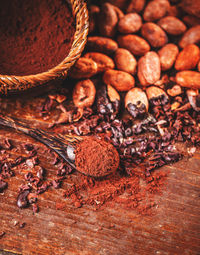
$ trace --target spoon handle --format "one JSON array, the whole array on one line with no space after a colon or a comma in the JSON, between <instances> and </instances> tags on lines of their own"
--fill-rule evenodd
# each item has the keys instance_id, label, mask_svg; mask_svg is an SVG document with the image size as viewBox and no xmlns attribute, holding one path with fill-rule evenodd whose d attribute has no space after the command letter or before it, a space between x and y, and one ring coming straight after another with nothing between
<instances>
[{"instance_id":1,"label":"spoon handle","mask_svg":"<svg viewBox=\"0 0 200 255\"><path fill-rule=\"evenodd\" d=\"M57 134L43 130L35 128L32 128L19 119L15 119L10 117L0 116L0 125L7 127L9 127L26 134L36 139L44 144L56 152L74 168L75 168L74 161L75 158L74 153L73 155L76 145L76 143L82 140L82 138L77 136L63 135Z\"/></svg>"}]
</instances>

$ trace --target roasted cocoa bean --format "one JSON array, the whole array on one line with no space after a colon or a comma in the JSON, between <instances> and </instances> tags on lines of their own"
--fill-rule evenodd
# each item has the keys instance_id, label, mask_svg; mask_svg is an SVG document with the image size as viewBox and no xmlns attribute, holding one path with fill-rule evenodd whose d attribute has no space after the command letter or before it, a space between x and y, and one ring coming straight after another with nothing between
<instances>
[{"instance_id":1,"label":"roasted cocoa bean","mask_svg":"<svg viewBox=\"0 0 200 255\"><path fill-rule=\"evenodd\" d=\"M73 101L75 106L79 108L89 107L93 104L95 99L96 91L95 87L92 81L88 79L86 80L84 80L77 82L73 90Z\"/></svg>"},{"instance_id":2,"label":"roasted cocoa bean","mask_svg":"<svg viewBox=\"0 0 200 255\"><path fill-rule=\"evenodd\" d=\"M137 32L141 28L142 24L142 20L140 16L136 13L131 13L127 14L122 18L119 20L118 25L118 31L123 34L129 34Z\"/></svg>"},{"instance_id":3,"label":"roasted cocoa bean","mask_svg":"<svg viewBox=\"0 0 200 255\"><path fill-rule=\"evenodd\" d=\"M133 54L135 55L139 55L139 56L143 55L149 51L150 49L150 47L146 40L143 39L143 38L136 35L128 34L130 35L123 35L119 36L117 40L118 40L119 46L128 50Z\"/></svg>"},{"instance_id":4,"label":"roasted cocoa bean","mask_svg":"<svg viewBox=\"0 0 200 255\"><path fill-rule=\"evenodd\" d=\"M168 7L167 16L181 17L182 15L182 13L179 7L177 6L179 5L170 5L169 9Z\"/></svg>"},{"instance_id":5,"label":"roasted cocoa bean","mask_svg":"<svg viewBox=\"0 0 200 255\"><path fill-rule=\"evenodd\" d=\"M114 69L115 65L113 60L108 56L102 53L94 52L89 52L84 55L84 58L88 58L94 60L92 61L96 62L97 66L97 72L103 72L109 69Z\"/></svg>"},{"instance_id":6,"label":"roasted cocoa bean","mask_svg":"<svg viewBox=\"0 0 200 255\"><path fill-rule=\"evenodd\" d=\"M198 26L195 26L187 30L184 34L179 43L179 45L181 48L185 48L187 45L191 44L195 44L200 42L200 25L196 25Z\"/></svg>"},{"instance_id":7,"label":"roasted cocoa bean","mask_svg":"<svg viewBox=\"0 0 200 255\"><path fill-rule=\"evenodd\" d=\"M82 57L78 59L78 60L70 70L69 75L71 77L76 79L89 78L96 74L98 70L98 68L97 63L92 60L92 59Z\"/></svg>"},{"instance_id":8,"label":"roasted cocoa bean","mask_svg":"<svg viewBox=\"0 0 200 255\"><path fill-rule=\"evenodd\" d=\"M107 85L107 92L109 99L111 102L120 101L120 97L118 93L111 85Z\"/></svg>"},{"instance_id":9,"label":"roasted cocoa bean","mask_svg":"<svg viewBox=\"0 0 200 255\"><path fill-rule=\"evenodd\" d=\"M100 11L100 8L98 6L94 5L90 5L88 8L89 16L89 33L91 33L95 31L97 24L97 18Z\"/></svg>"},{"instance_id":10,"label":"roasted cocoa bean","mask_svg":"<svg viewBox=\"0 0 200 255\"><path fill-rule=\"evenodd\" d=\"M198 18L194 16L190 15L187 15L182 18L184 19L182 19L185 24L190 27L196 26L200 24L200 18Z\"/></svg>"},{"instance_id":11,"label":"roasted cocoa bean","mask_svg":"<svg viewBox=\"0 0 200 255\"><path fill-rule=\"evenodd\" d=\"M142 57L140 59L138 62L138 77L140 82L142 86L146 86L152 84L153 84L160 79L161 68L160 64L160 60L158 54L155 52L151 51L147 53Z\"/></svg>"},{"instance_id":12,"label":"roasted cocoa bean","mask_svg":"<svg viewBox=\"0 0 200 255\"><path fill-rule=\"evenodd\" d=\"M200 18L200 4L199 0L182 0L180 6L181 4L181 8L188 13Z\"/></svg>"},{"instance_id":13,"label":"roasted cocoa bean","mask_svg":"<svg viewBox=\"0 0 200 255\"><path fill-rule=\"evenodd\" d=\"M116 70L109 70L105 72L103 76L103 80L105 84L113 86L117 91L127 91L134 87L135 83L134 77L128 73L122 71Z\"/></svg>"},{"instance_id":14,"label":"roasted cocoa bean","mask_svg":"<svg viewBox=\"0 0 200 255\"><path fill-rule=\"evenodd\" d=\"M124 14L121 9L118 8L118 7L114 5L114 8L116 12L118 19L118 21L125 16L124 15Z\"/></svg>"},{"instance_id":15,"label":"roasted cocoa bean","mask_svg":"<svg viewBox=\"0 0 200 255\"><path fill-rule=\"evenodd\" d=\"M198 46L194 44L189 44L180 52L176 60L175 65L175 69L179 71L194 69L199 61L200 59L200 51Z\"/></svg>"},{"instance_id":16,"label":"roasted cocoa bean","mask_svg":"<svg viewBox=\"0 0 200 255\"><path fill-rule=\"evenodd\" d=\"M154 21L159 19L165 16L170 6L169 2L166 0L154 0L149 2L144 10L143 17L145 21Z\"/></svg>"},{"instance_id":17,"label":"roasted cocoa bean","mask_svg":"<svg viewBox=\"0 0 200 255\"><path fill-rule=\"evenodd\" d=\"M169 34L174 35L179 35L185 32L187 28L183 22L177 18L172 16L168 16L166 17L165 17L159 20L157 24L164 30Z\"/></svg>"},{"instance_id":18,"label":"roasted cocoa bean","mask_svg":"<svg viewBox=\"0 0 200 255\"><path fill-rule=\"evenodd\" d=\"M157 47L161 47L165 45L168 41L168 38L166 34L163 29L154 23L150 22L146 22L148 23L143 24L141 29L141 33L144 38L152 45L150 46Z\"/></svg>"},{"instance_id":19,"label":"roasted cocoa bean","mask_svg":"<svg viewBox=\"0 0 200 255\"><path fill-rule=\"evenodd\" d=\"M181 71L176 74L176 83L183 87L185 87L193 89L200 89L200 73L196 71Z\"/></svg>"},{"instance_id":20,"label":"roasted cocoa bean","mask_svg":"<svg viewBox=\"0 0 200 255\"><path fill-rule=\"evenodd\" d=\"M161 68L164 71L169 70L173 65L176 59L179 52L179 51L178 47L174 44L170 44L172 43L168 44L167 44L161 48L158 52L158 54L160 58Z\"/></svg>"},{"instance_id":21,"label":"roasted cocoa bean","mask_svg":"<svg viewBox=\"0 0 200 255\"><path fill-rule=\"evenodd\" d=\"M17 201L17 206L20 208L25 208L29 206L28 196L30 192L30 190L23 190L25 191L21 191L18 196Z\"/></svg>"},{"instance_id":22,"label":"roasted cocoa bean","mask_svg":"<svg viewBox=\"0 0 200 255\"><path fill-rule=\"evenodd\" d=\"M98 20L99 30L101 35L107 37L113 37L115 34L117 29L118 17L114 7L112 4L105 2L101 7L100 12L98 16Z\"/></svg>"},{"instance_id":23,"label":"roasted cocoa bean","mask_svg":"<svg viewBox=\"0 0 200 255\"><path fill-rule=\"evenodd\" d=\"M130 1L127 7L126 12L128 13L137 12L135 13L140 13L144 8L146 1L147 0L130 0Z\"/></svg>"},{"instance_id":24,"label":"roasted cocoa bean","mask_svg":"<svg viewBox=\"0 0 200 255\"><path fill-rule=\"evenodd\" d=\"M131 52L126 49L120 48L118 48L115 53L114 58L114 59L117 69L131 74L134 74L136 70L137 62L135 58L131 53Z\"/></svg>"},{"instance_id":25,"label":"roasted cocoa bean","mask_svg":"<svg viewBox=\"0 0 200 255\"><path fill-rule=\"evenodd\" d=\"M112 54L117 50L118 46L118 44L113 40L109 38L103 37L96 36L92 37L88 37L87 46L88 50L91 51L95 51L103 53L107 55L111 55Z\"/></svg>"}]
</instances>

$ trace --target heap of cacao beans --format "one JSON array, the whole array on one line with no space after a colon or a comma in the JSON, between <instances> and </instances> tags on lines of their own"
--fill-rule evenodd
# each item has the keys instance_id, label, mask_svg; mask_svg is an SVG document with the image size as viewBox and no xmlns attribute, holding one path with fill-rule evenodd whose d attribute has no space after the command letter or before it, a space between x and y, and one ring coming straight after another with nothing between
<instances>
[{"instance_id":1,"label":"heap of cacao beans","mask_svg":"<svg viewBox=\"0 0 200 255\"><path fill-rule=\"evenodd\" d=\"M155 0L148 1L144 0L96 0L88 2L90 22L88 39L85 50L82 55L69 72L69 77L75 84L73 91L73 102L77 109L76 114L68 122L73 122L72 129L76 134L81 135L104 132L111 141L119 150L121 159L127 167L129 161L135 164L142 162L150 151L154 152L147 169L151 169L180 159L180 155L172 150L174 141L189 141L195 146L200 143L199 134L200 124L200 97L199 93L200 85L200 6L199 1ZM152 136L140 138L136 136L146 131L153 132ZM66 118L61 120L56 123L66 122ZM79 124L74 124L77 120Z\"/></svg>"},{"instance_id":2,"label":"heap of cacao beans","mask_svg":"<svg viewBox=\"0 0 200 255\"><path fill-rule=\"evenodd\" d=\"M118 92L127 92L124 101L125 107L134 118L148 110L148 102L151 98L163 93L166 97L172 97L174 101L172 105L173 110L178 110L182 104L175 98L186 92L189 100L190 106L199 111L199 105L197 105L200 86L200 51L198 45L200 41L200 19L197 7L195 12L197 16L191 15L190 13L195 1L183 1L177 4L177 1L159 0L146 1L144 0L120 0L114 1L110 0L108 1L97 1L97 6L93 0L89 5L90 24L88 41L86 47L86 51L76 63L70 72L70 76L78 80L74 89L73 96L73 100L75 105L80 108L89 107L94 103L95 97L96 78L98 77L98 81L107 86L114 98L120 99ZM184 11L189 11L189 14Z\"/></svg>"}]
</instances>

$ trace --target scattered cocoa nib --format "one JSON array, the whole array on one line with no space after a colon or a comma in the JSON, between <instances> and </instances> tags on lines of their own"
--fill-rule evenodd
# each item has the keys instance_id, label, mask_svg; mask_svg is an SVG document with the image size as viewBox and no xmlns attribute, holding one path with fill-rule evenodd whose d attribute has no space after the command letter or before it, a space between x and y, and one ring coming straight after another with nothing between
<instances>
[{"instance_id":1,"label":"scattered cocoa nib","mask_svg":"<svg viewBox=\"0 0 200 255\"><path fill-rule=\"evenodd\" d=\"M19 228L24 228L26 224L27 223L23 222L19 224Z\"/></svg>"},{"instance_id":2,"label":"scattered cocoa nib","mask_svg":"<svg viewBox=\"0 0 200 255\"><path fill-rule=\"evenodd\" d=\"M40 166L39 167L39 168L36 174L39 179L42 180L44 179L46 171L45 170L45 169Z\"/></svg>"},{"instance_id":3,"label":"scattered cocoa nib","mask_svg":"<svg viewBox=\"0 0 200 255\"><path fill-rule=\"evenodd\" d=\"M25 179L26 180L31 182L31 181L33 178L33 174L31 172L27 172L29 173L26 173L24 177Z\"/></svg>"},{"instance_id":4,"label":"scattered cocoa nib","mask_svg":"<svg viewBox=\"0 0 200 255\"><path fill-rule=\"evenodd\" d=\"M23 190L25 191L21 191L18 196L17 201L17 206L20 208L25 208L29 206L29 203L28 198L27 198L30 192L30 190Z\"/></svg>"},{"instance_id":5,"label":"scattered cocoa nib","mask_svg":"<svg viewBox=\"0 0 200 255\"><path fill-rule=\"evenodd\" d=\"M29 193L28 198L29 203L32 204L36 203L37 201L37 195L34 193Z\"/></svg>"},{"instance_id":6,"label":"scattered cocoa nib","mask_svg":"<svg viewBox=\"0 0 200 255\"><path fill-rule=\"evenodd\" d=\"M41 186L37 187L36 194L41 194L45 192L48 188L49 186L51 186L46 183L42 184Z\"/></svg>"},{"instance_id":7,"label":"scattered cocoa nib","mask_svg":"<svg viewBox=\"0 0 200 255\"><path fill-rule=\"evenodd\" d=\"M39 164L39 158L36 156L35 155L32 159L34 166Z\"/></svg>"},{"instance_id":8,"label":"scattered cocoa nib","mask_svg":"<svg viewBox=\"0 0 200 255\"><path fill-rule=\"evenodd\" d=\"M25 150L25 151L29 152L34 150L34 146L31 144L24 144L23 146Z\"/></svg>"},{"instance_id":9,"label":"scattered cocoa nib","mask_svg":"<svg viewBox=\"0 0 200 255\"><path fill-rule=\"evenodd\" d=\"M15 220L14 219L13 225L16 226L19 224L19 221Z\"/></svg>"},{"instance_id":10,"label":"scattered cocoa nib","mask_svg":"<svg viewBox=\"0 0 200 255\"><path fill-rule=\"evenodd\" d=\"M0 239L7 233L3 231L2 231L0 231Z\"/></svg>"},{"instance_id":11,"label":"scattered cocoa nib","mask_svg":"<svg viewBox=\"0 0 200 255\"><path fill-rule=\"evenodd\" d=\"M35 157L27 159L26 161L26 165L31 168L32 168L36 165L39 164L39 160L37 156L35 156Z\"/></svg>"},{"instance_id":12,"label":"scattered cocoa nib","mask_svg":"<svg viewBox=\"0 0 200 255\"><path fill-rule=\"evenodd\" d=\"M45 116L45 115L49 114L50 110L51 110L53 109L54 101L52 98L48 97L46 97L45 101L40 104L37 109L37 110L41 116Z\"/></svg>"},{"instance_id":13,"label":"scattered cocoa nib","mask_svg":"<svg viewBox=\"0 0 200 255\"><path fill-rule=\"evenodd\" d=\"M0 180L0 193L4 191L7 187L8 186L7 182L6 182L2 180Z\"/></svg>"},{"instance_id":14,"label":"scattered cocoa nib","mask_svg":"<svg viewBox=\"0 0 200 255\"><path fill-rule=\"evenodd\" d=\"M54 188L56 189L60 188L61 184L61 180L60 179L56 179L51 182Z\"/></svg>"},{"instance_id":15,"label":"scattered cocoa nib","mask_svg":"<svg viewBox=\"0 0 200 255\"><path fill-rule=\"evenodd\" d=\"M10 150L13 146L10 139L6 138L4 141L3 145L5 149L9 149Z\"/></svg>"},{"instance_id":16,"label":"scattered cocoa nib","mask_svg":"<svg viewBox=\"0 0 200 255\"><path fill-rule=\"evenodd\" d=\"M20 155L17 159L16 157L15 163L14 161L15 166L20 164L24 162L26 158L21 156Z\"/></svg>"},{"instance_id":17,"label":"scattered cocoa nib","mask_svg":"<svg viewBox=\"0 0 200 255\"><path fill-rule=\"evenodd\" d=\"M60 176L64 176L71 173L73 170L71 166L67 164L63 164L63 162L59 167L59 169L57 171L57 176L60 177Z\"/></svg>"},{"instance_id":18,"label":"scattered cocoa nib","mask_svg":"<svg viewBox=\"0 0 200 255\"><path fill-rule=\"evenodd\" d=\"M28 159L26 160L26 164L29 168L33 168L34 167L34 163L32 159Z\"/></svg>"},{"instance_id":19,"label":"scattered cocoa nib","mask_svg":"<svg viewBox=\"0 0 200 255\"><path fill-rule=\"evenodd\" d=\"M57 165L60 161L60 160L57 154L54 154L54 157L51 163L54 165Z\"/></svg>"},{"instance_id":20,"label":"scattered cocoa nib","mask_svg":"<svg viewBox=\"0 0 200 255\"><path fill-rule=\"evenodd\" d=\"M82 205L80 201L75 201L74 204L75 207L78 208L82 207Z\"/></svg>"},{"instance_id":21,"label":"scattered cocoa nib","mask_svg":"<svg viewBox=\"0 0 200 255\"><path fill-rule=\"evenodd\" d=\"M37 204L33 203L35 204L32 204L32 209L34 214L39 212L39 208Z\"/></svg>"},{"instance_id":22,"label":"scattered cocoa nib","mask_svg":"<svg viewBox=\"0 0 200 255\"><path fill-rule=\"evenodd\" d=\"M30 157L33 157L37 155L37 151L34 149L32 150L28 153L29 158Z\"/></svg>"},{"instance_id":23,"label":"scattered cocoa nib","mask_svg":"<svg viewBox=\"0 0 200 255\"><path fill-rule=\"evenodd\" d=\"M59 104L64 102L67 98L66 96L61 94L57 94L55 100L56 98L56 100Z\"/></svg>"},{"instance_id":24,"label":"scattered cocoa nib","mask_svg":"<svg viewBox=\"0 0 200 255\"><path fill-rule=\"evenodd\" d=\"M14 176L15 175L13 170L11 169L12 167L12 163L10 162L4 162L1 166L0 172L4 178L9 178Z\"/></svg>"}]
</instances>

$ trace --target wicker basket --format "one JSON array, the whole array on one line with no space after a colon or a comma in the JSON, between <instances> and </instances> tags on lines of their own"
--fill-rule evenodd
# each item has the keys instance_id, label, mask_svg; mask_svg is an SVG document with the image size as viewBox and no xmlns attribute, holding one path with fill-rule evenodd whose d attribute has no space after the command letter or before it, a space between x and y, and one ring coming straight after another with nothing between
<instances>
[{"instance_id":1,"label":"wicker basket","mask_svg":"<svg viewBox=\"0 0 200 255\"><path fill-rule=\"evenodd\" d=\"M25 90L47 84L48 82L52 82L54 80L64 79L67 75L69 69L80 56L84 48L87 38L89 24L88 19L88 13L86 3L82 0L66 0L71 4L73 17L76 21L76 30L74 35L74 39L70 50L68 56L59 64L55 67L45 72L33 75L20 76L8 75L0 75L0 94L5 95L9 93L17 92Z\"/></svg>"}]
</instances>

